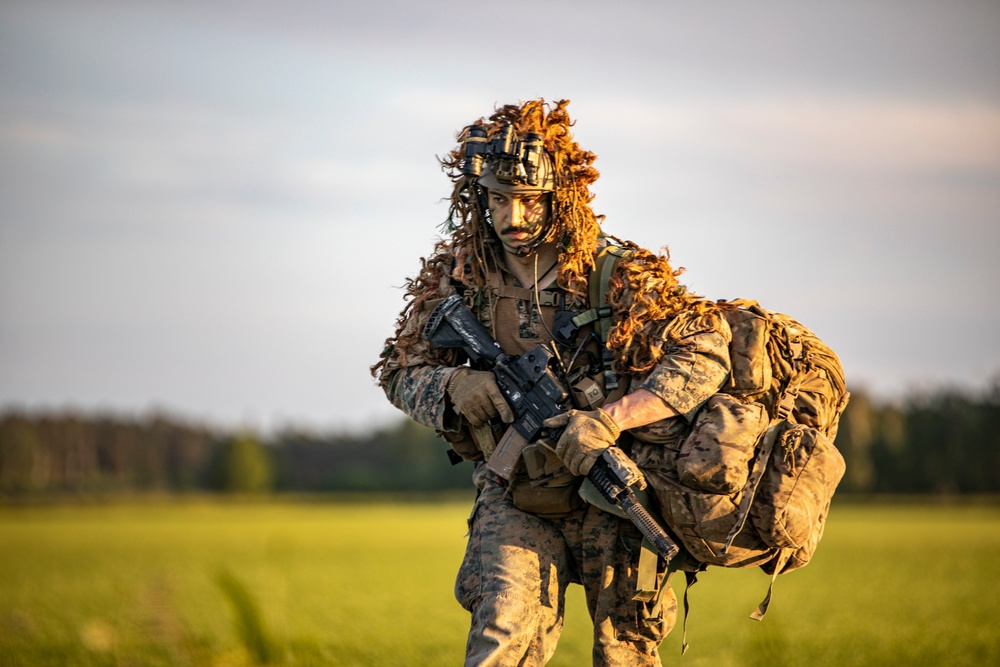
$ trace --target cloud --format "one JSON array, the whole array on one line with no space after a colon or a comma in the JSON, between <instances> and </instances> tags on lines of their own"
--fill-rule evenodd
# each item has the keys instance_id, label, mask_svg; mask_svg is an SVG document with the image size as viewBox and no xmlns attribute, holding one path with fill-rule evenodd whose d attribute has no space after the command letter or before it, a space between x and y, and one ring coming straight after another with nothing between
<instances>
[{"instance_id":1,"label":"cloud","mask_svg":"<svg viewBox=\"0 0 1000 667\"><path fill-rule=\"evenodd\" d=\"M243 412L344 420L390 410L365 374L403 301L398 287L431 248L450 187L434 157L450 149L457 130L499 104L536 96L569 96L580 143L599 154L596 206L612 232L656 248L668 242L692 287L712 297L748 296L796 315L838 345L852 377L874 378L879 387L898 388L918 376L976 377L975 368L1000 365L993 342L1000 333L994 287L1000 280L992 252L1000 243L1000 85L995 3L782 3L514 2L504 11L469 3L217 2L128 2L0 4L0 350L4 361L0 400L158 401L235 418ZM964 348L942 361L925 353L953 335L961 324ZM549 35L555 24L571 42Z\"/></svg>"}]
</instances>

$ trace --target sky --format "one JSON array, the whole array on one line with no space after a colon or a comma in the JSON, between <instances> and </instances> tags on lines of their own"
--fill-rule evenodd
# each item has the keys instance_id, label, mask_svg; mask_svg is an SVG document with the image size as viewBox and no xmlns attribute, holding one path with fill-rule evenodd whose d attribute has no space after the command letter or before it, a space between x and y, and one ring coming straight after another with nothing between
<instances>
[{"instance_id":1,"label":"sky","mask_svg":"<svg viewBox=\"0 0 1000 667\"><path fill-rule=\"evenodd\" d=\"M6 0L0 3L0 409L105 411L135 415L158 411L228 427L365 430L399 418L368 374L403 304L401 286L436 241L450 187L435 158L453 148L456 132L498 105L536 98L570 99L577 140L598 155L594 209L607 216L604 230L655 250L667 246L690 289L709 298L749 298L801 320L840 353L850 388L890 399L944 386L977 390L1000 376L1000 3L994 1L666 2L568 0L491 3L345 2Z\"/></svg>"}]
</instances>

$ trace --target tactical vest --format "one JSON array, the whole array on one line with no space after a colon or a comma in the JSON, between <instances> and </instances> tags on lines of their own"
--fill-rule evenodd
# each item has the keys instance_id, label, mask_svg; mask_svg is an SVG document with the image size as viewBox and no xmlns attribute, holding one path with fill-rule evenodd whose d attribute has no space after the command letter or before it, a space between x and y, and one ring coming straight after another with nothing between
<instances>
[{"instance_id":1,"label":"tactical vest","mask_svg":"<svg viewBox=\"0 0 1000 667\"><path fill-rule=\"evenodd\" d=\"M489 313L476 313L481 321L488 321L494 337L507 354L522 355L540 344L549 344L556 347L561 361L567 369L564 375L574 406L580 409L595 409L608 399L608 385L613 390L618 386L613 377L609 383L604 373L605 364L600 352L604 349L590 321L583 322L569 330L564 324L579 312L571 309L572 296L554 284L543 291L505 283L501 274L492 274L487 282ZM582 478L572 475L547 443L535 442L527 445L521 455L521 462L510 484L512 500L518 509L546 518L564 517L582 507L585 502L579 493ZM503 434L503 426L472 428L472 434L480 450L488 457Z\"/></svg>"}]
</instances>

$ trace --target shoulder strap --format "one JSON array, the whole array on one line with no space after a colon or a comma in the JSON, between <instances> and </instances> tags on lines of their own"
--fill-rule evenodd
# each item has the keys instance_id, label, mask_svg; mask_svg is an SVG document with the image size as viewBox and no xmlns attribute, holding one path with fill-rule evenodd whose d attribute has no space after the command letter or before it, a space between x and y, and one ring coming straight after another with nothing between
<instances>
[{"instance_id":1,"label":"shoulder strap","mask_svg":"<svg viewBox=\"0 0 1000 667\"><path fill-rule=\"evenodd\" d=\"M595 260L595 267L589 278L589 301L592 308L573 319L573 325L580 326L592 321L597 335L602 345L602 366L605 376L605 389L610 392L618 389L619 384L617 374L612 370L613 355L606 345L612 322L612 309L607 303L610 280L618 264L632 254L631 250L617 246L609 245L600 251Z\"/></svg>"},{"instance_id":2,"label":"shoulder strap","mask_svg":"<svg viewBox=\"0 0 1000 667\"><path fill-rule=\"evenodd\" d=\"M595 329L602 342L606 342L611 323L611 309L607 305L606 301L610 280L619 263L630 256L632 252L625 248L609 245L600 251L595 260L595 266L589 281L589 300L591 307L591 311L596 311L589 321L596 321Z\"/></svg>"}]
</instances>

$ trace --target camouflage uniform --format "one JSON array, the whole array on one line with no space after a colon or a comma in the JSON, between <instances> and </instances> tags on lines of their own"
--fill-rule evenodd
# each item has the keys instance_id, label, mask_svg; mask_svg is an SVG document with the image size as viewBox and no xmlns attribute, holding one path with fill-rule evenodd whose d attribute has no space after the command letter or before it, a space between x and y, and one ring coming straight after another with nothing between
<instances>
[{"instance_id":1,"label":"camouflage uniform","mask_svg":"<svg viewBox=\"0 0 1000 667\"><path fill-rule=\"evenodd\" d=\"M543 665L552 655L562 628L565 592L570 583L582 583L594 626L593 665L659 665L658 646L676 622L676 599L666 582L662 560L657 575L665 588L658 605L634 601L641 534L631 523L586 503L556 515L541 516L515 507L516 490L529 483L522 471L510 485L478 462L474 477L479 493L471 516L468 547L456 581L456 598L473 616L467 647L466 665ZM634 430L638 440L656 443L663 433L675 432L721 387L729 372L728 346L731 335L724 318L709 316L687 318L683 313L674 324L680 329L663 360L646 376L623 378L623 387L649 389L683 416ZM462 420L451 411L446 389L459 363L435 363L425 341L408 347L405 354L391 353L381 376L383 388L393 404L418 422L434 428L451 442L466 440ZM541 342L549 342L553 308L538 308L526 294L495 276L491 288L501 307L474 311L510 354L520 354ZM419 331L436 302L432 301L411 316L403 331ZM564 306L584 310L588 305L563 294ZM442 284L437 295L443 298L456 292L453 286ZM454 447L468 458L477 458L475 449ZM467 303L482 302L470 294L465 294Z\"/></svg>"},{"instance_id":2,"label":"camouflage uniform","mask_svg":"<svg viewBox=\"0 0 1000 667\"><path fill-rule=\"evenodd\" d=\"M466 665L544 665L554 652L562 628L566 587L571 583L583 583L594 628L593 664L605 666L660 665L657 647L674 625L678 602L669 586L657 606L634 601L641 534L631 523L587 504L562 518L546 519L517 509L501 480L481 465L474 474L481 489L472 513L466 554L456 579L456 598L473 615L467 646Z\"/></svg>"}]
</instances>

